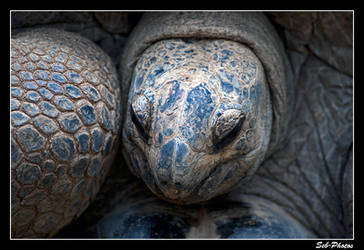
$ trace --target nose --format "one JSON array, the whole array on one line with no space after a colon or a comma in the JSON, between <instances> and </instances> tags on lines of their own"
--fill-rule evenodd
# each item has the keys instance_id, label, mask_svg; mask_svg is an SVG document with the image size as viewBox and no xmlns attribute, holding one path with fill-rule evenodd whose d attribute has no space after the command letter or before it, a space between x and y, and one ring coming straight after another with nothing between
<instances>
[{"instance_id":1,"label":"nose","mask_svg":"<svg viewBox=\"0 0 364 250\"><path fill-rule=\"evenodd\" d=\"M161 189L168 190L166 189L181 191L187 191L189 184L186 177L191 169L191 163L187 161L186 157L189 152L189 148L187 144L180 138L176 137L163 145L160 150L160 154L156 170L157 178L159 182Z\"/></svg>"}]
</instances>

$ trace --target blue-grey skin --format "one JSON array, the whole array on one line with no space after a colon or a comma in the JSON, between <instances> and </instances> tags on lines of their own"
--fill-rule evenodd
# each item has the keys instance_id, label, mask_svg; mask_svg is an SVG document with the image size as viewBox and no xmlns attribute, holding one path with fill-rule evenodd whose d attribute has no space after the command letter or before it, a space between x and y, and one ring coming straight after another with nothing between
<instances>
[{"instance_id":1,"label":"blue-grey skin","mask_svg":"<svg viewBox=\"0 0 364 250\"><path fill-rule=\"evenodd\" d=\"M104 213L102 219L98 221L94 230L90 231L88 235L68 235L68 237L83 237L144 239L153 238L177 238L181 239L190 238L212 238L225 239L238 238L243 239L266 238L272 239L293 238L310 238L314 237L311 231L304 228L280 208L271 202L252 196L243 197L239 195L225 195L214 198L205 203L182 206L164 201L158 198L144 185L140 185L140 182L131 178L120 181L126 189L116 191L113 196L112 203L116 204L108 212Z\"/></svg>"},{"instance_id":2,"label":"blue-grey skin","mask_svg":"<svg viewBox=\"0 0 364 250\"><path fill-rule=\"evenodd\" d=\"M160 13L145 13L149 18L141 20L140 24L130 36L129 45L125 47L126 55L120 64L123 90L128 90L132 71L138 59L149 45L165 39L181 37L206 38L220 38L240 42L247 45L253 50L264 66L270 89L273 111L273 121L270 146L275 152L263 162L249 183L229 193L228 197L212 199L205 203L186 206L181 206L161 201L145 189L139 189L141 182L118 181L125 178L124 173L117 175L113 172L98 197L98 202L72 226L73 237L84 237L89 225L98 222L98 218L103 217L98 226L97 237L124 237L163 238L184 237L193 238L256 237L273 238L277 237L334 238L352 238L352 67L351 63L352 41L352 13L295 13L269 13L270 17L277 15L275 19L277 26L286 26L285 30L280 33L285 38L285 48L281 50L270 46L278 43L270 33L268 22L258 23L257 19L259 15L264 17L262 13L204 12ZM293 81L276 76L288 75L290 64L281 65L279 58L287 53L295 76ZM134 106L139 117L145 117L146 112L139 108L146 98L139 98ZM67 230L59 237L69 237L71 232ZM122 170L125 165L122 161L115 169ZM150 123L141 119L140 123L147 127ZM257 199L265 209L257 209ZM280 129L285 122L289 123L286 129ZM290 85L294 86L295 90L289 90ZM232 200L233 192L238 192ZM96 236L90 233L87 237Z\"/></svg>"},{"instance_id":3,"label":"blue-grey skin","mask_svg":"<svg viewBox=\"0 0 364 250\"><path fill-rule=\"evenodd\" d=\"M168 211L164 211L162 206L159 211L150 212L141 210L140 208L129 212L121 211L117 214L118 208L115 208L114 214L109 214L99 222L97 236L101 238L127 238L131 239L166 238L209 238L252 239L263 238L272 239L305 238L309 237L306 231L299 227L295 222L284 217L267 208L264 217L261 217L252 210L249 203L242 203L230 204L230 208L223 211L228 212L231 210L239 210L239 212L235 211L235 216L227 216L223 217L221 211L215 210L212 205L208 213L218 213L220 218L208 218L208 222L204 224L195 222L195 227L191 222L195 218L188 214L182 217ZM205 234L200 232L209 232Z\"/></svg>"},{"instance_id":4,"label":"blue-grey skin","mask_svg":"<svg viewBox=\"0 0 364 250\"><path fill-rule=\"evenodd\" d=\"M40 237L51 236L80 215L87 207L95 196L112 163L119 140L120 116L120 91L116 71L109 58L103 51L90 41L78 35L60 30L48 29L36 29L14 35L11 40L10 116L11 120L11 225L12 237Z\"/></svg>"},{"instance_id":5,"label":"blue-grey skin","mask_svg":"<svg viewBox=\"0 0 364 250\"><path fill-rule=\"evenodd\" d=\"M249 180L264 158L269 142L271 126L271 108L268 89L263 68L259 60L249 48L237 42L214 39L172 39L157 42L144 51L134 70L130 88L123 134L124 154L133 173L144 180L148 187L158 196L171 202L187 204L203 201L227 192Z\"/></svg>"},{"instance_id":6,"label":"blue-grey skin","mask_svg":"<svg viewBox=\"0 0 364 250\"><path fill-rule=\"evenodd\" d=\"M287 132L274 133L274 124L272 129L271 142L274 146L274 138L287 138L289 143L278 143L282 148L263 163L250 182L241 189L250 196L244 197L240 193L234 203L222 198L194 207L199 213L195 211L183 216L179 208L170 203L163 206L156 207L151 194L142 197L139 193L128 193L118 202L115 196L116 190L137 189L134 184L123 182L112 190L106 189L111 202L106 201L105 196L98 196L103 201L95 210L100 213L100 209L118 203L115 213L120 215L102 220L103 229L98 236L133 237L140 235L145 238L150 237L207 237L212 236L203 233L209 228L218 229L216 234L222 237L236 236L253 238L260 235L266 238L283 237L299 237L306 234L296 233L300 225L314 232L313 237L330 238L352 238L352 55L352 13L339 12L308 13L271 13L267 15L277 15L276 24L285 26L284 34L288 53L297 79L297 94L293 103L286 106L294 108L294 119ZM217 37L241 42L251 47L264 65L269 80L274 116L273 122L277 121L276 113L281 116L288 113L282 106L277 109L275 98L285 96L274 91L274 82L270 81L272 67L278 69L273 75L286 72L276 63L267 64L266 60L272 58L271 47L266 50L254 47L260 41L257 35L271 33L255 22L238 22L236 13L226 12L223 19L218 12L173 13L170 20L156 22L157 30L145 25L163 14L169 13L157 13L144 23L145 28L141 35L154 38L147 40L147 45L166 38L186 36L191 37ZM95 41L100 42L100 38L94 35L99 32L88 32L84 24L76 19L70 23L70 15L82 15L87 13L67 13L67 22L72 30L81 29ZM265 199L264 205L273 217L257 215L256 210L251 201L253 196ZM40 90L29 90L26 96L30 101L38 102L40 93L50 99L52 92L44 88ZM33 209L27 209L17 214L17 222L25 222L32 217ZM12 159L16 163L23 158L23 152L12 143ZM144 47L120 65L129 65L134 68L135 58L142 54ZM36 12L21 12L27 25L37 16ZM34 105L25 104L23 108L34 115L38 112ZM43 184L53 185L54 173L47 174ZM11 108L15 110L22 105L15 97L11 102ZM14 121L27 120L27 117L18 112L14 116ZM27 183L18 195L24 195L32 191ZM79 237L85 229L84 220L77 220L83 227L76 229ZM30 172L36 177L39 171L32 165L28 164ZM287 217L281 218L285 211L296 219L283 222ZM35 192L34 198L38 198L44 204L42 192ZM105 51L113 50L109 43L101 43ZM39 155L35 154L27 157L33 161L40 161ZM11 93L19 97L23 92L18 88ZM37 223L38 228L47 228L52 223L42 224ZM40 16L41 22L31 25L36 26L44 25L44 16ZM46 163L45 167L46 171L51 171L54 165ZM174 21L183 15L183 25ZM274 44L274 39L267 39L265 45ZM47 214L48 222L55 218L52 214ZM268 226L258 226L261 218ZM275 219L282 219L280 224L285 227L277 226ZM231 208L236 208L244 213L231 212ZM277 215L273 205L278 205L280 211ZM69 102L65 101L63 108L70 108ZM245 231L254 231L254 234L240 234ZM143 41L143 37L139 37L131 42ZM241 28L243 23L248 23L248 29ZM213 218L216 223L216 227L208 221ZM54 84L49 84L55 90L60 89ZM57 200L47 200L61 206ZM130 205L130 199L134 199L135 206ZM48 131L53 131L55 126L49 126ZM31 88L35 86L28 82L27 87ZM231 27L239 27L236 33ZM246 16L253 12L239 14ZM119 54L114 50L111 56ZM62 173L64 165L57 172ZM90 212L89 216L94 217L95 213ZM43 12L46 16L54 13ZM23 203L30 202L28 197ZM242 42L240 38L241 33L244 38ZM244 40L251 34L250 40ZM129 74L120 74L129 78ZM124 82L129 86L130 80ZM88 138L83 134L80 138ZM56 74L55 78L62 80ZM30 53L31 58L37 59ZM147 190L140 191L147 194ZM228 22L231 16L232 22ZM86 148L82 147L84 153Z\"/></svg>"}]
</instances>

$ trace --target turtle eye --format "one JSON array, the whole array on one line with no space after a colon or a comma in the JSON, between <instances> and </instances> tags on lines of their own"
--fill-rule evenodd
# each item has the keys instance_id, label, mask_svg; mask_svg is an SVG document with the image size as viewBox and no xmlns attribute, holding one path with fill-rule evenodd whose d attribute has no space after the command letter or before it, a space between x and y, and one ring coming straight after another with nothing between
<instances>
[{"instance_id":1,"label":"turtle eye","mask_svg":"<svg viewBox=\"0 0 364 250\"><path fill-rule=\"evenodd\" d=\"M131 118L136 127L138 131L145 141L148 141L149 137L149 132L151 121L151 105L148 99L148 98L143 95L138 95L133 101L130 108L131 112Z\"/></svg>"},{"instance_id":2,"label":"turtle eye","mask_svg":"<svg viewBox=\"0 0 364 250\"><path fill-rule=\"evenodd\" d=\"M214 125L212 133L213 143L216 151L221 149L233 141L239 133L242 127L242 125L245 119L245 115L242 111L234 109L225 111L221 116L219 116Z\"/></svg>"}]
</instances>

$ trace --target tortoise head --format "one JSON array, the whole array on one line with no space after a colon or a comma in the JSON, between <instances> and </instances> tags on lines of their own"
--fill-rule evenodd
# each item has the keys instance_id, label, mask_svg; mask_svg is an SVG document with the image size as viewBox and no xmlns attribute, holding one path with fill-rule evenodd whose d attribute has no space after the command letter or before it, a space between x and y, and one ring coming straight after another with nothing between
<instances>
[{"instance_id":1,"label":"tortoise head","mask_svg":"<svg viewBox=\"0 0 364 250\"><path fill-rule=\"evenodd\" d=\"M271 128L271 108L268 86L266 82L263 67L259 60L249 48L239 43L227 40L207 39L196 40L172 39L159 41L148 48L139 59L133 73L127 106L127 112L123 132L124 153L128 161L129 168L137 176L143 179L149 188L157 195L171 202L188 204L203 201L227 192L249 179L263 160L268 147Z\"/></svg>"}]
</instances>

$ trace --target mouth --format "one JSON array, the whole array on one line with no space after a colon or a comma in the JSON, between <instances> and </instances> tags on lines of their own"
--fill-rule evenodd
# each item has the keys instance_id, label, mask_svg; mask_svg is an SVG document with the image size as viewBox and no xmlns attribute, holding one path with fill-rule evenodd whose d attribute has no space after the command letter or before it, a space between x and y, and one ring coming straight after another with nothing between
<instances>
[{"instance_id":1,"label":"mouth","mask_svg":"<svg viewBox=\"0 0 364 250\"><path fill-rule=\"evenodd\" d=\"M210 199L215 196L213 194L208 196L205 195L204 192L201 192L201 188L209 181L210 181L211 177L215 175L219 169L220 164L216 164L207 168L211 170L195 185L183 185L182 182L177 181L173 181L159 180L158 176L157 176L153 172L155 184L155 190L152 190L156 195L165 200L177 204L187 204L185 205L197 203Z\"/></svg>"},{"instance_id":2,"label":"mouth","mask_svg":"<svg viewBox=\"0 0 364 250\"><path fill-rule=\"evenodd\" d=\"M202 177L200 181L196 181L195 185L191 185L187 188L179 182L173 182L163 181L159 182L158 177L155 177L155 194L159 197L169 202L184 205L193 204L203 202L211 199L216 196L221 195L230 191L242 181L246 182L254 169L254 166L251 165L244 161L238 160L241 158L237 157L236 158L214 164L209 165L209 167L204 169L209 169L208 173Z\"/></svg>"},{"instance_id":3,"label":"mouth","mask_svg":"<svg viewBox=\"0 0 364 250\"><path fill-rule=\"evenodd\" d=\"M144 155L145 152L139 149L136 153L131 155L131 158L135 158L139 161L134 160L134 164L139 165L136 168L139 175L154 194L160 198L169 202L177 204L192 204L202 202L230 191L236 185L237 181L246 177L250 176L250 169L254 169L253 165L255 165L253 161L257 148L254 148L245 156L243 161L240 154L235 155L219 154L214 158L211 154L191 154L183 162L175 161L175 157L177 150L173 150L172 159L165 162L169 167L163 167L154 164L158 164L157 156L151 150L149 155ZM226 158L222 161L221 157ZM187 162L192 163L190 166ZM143 155L141 158L139 154Z\"/></svg>"}]
</instances>

